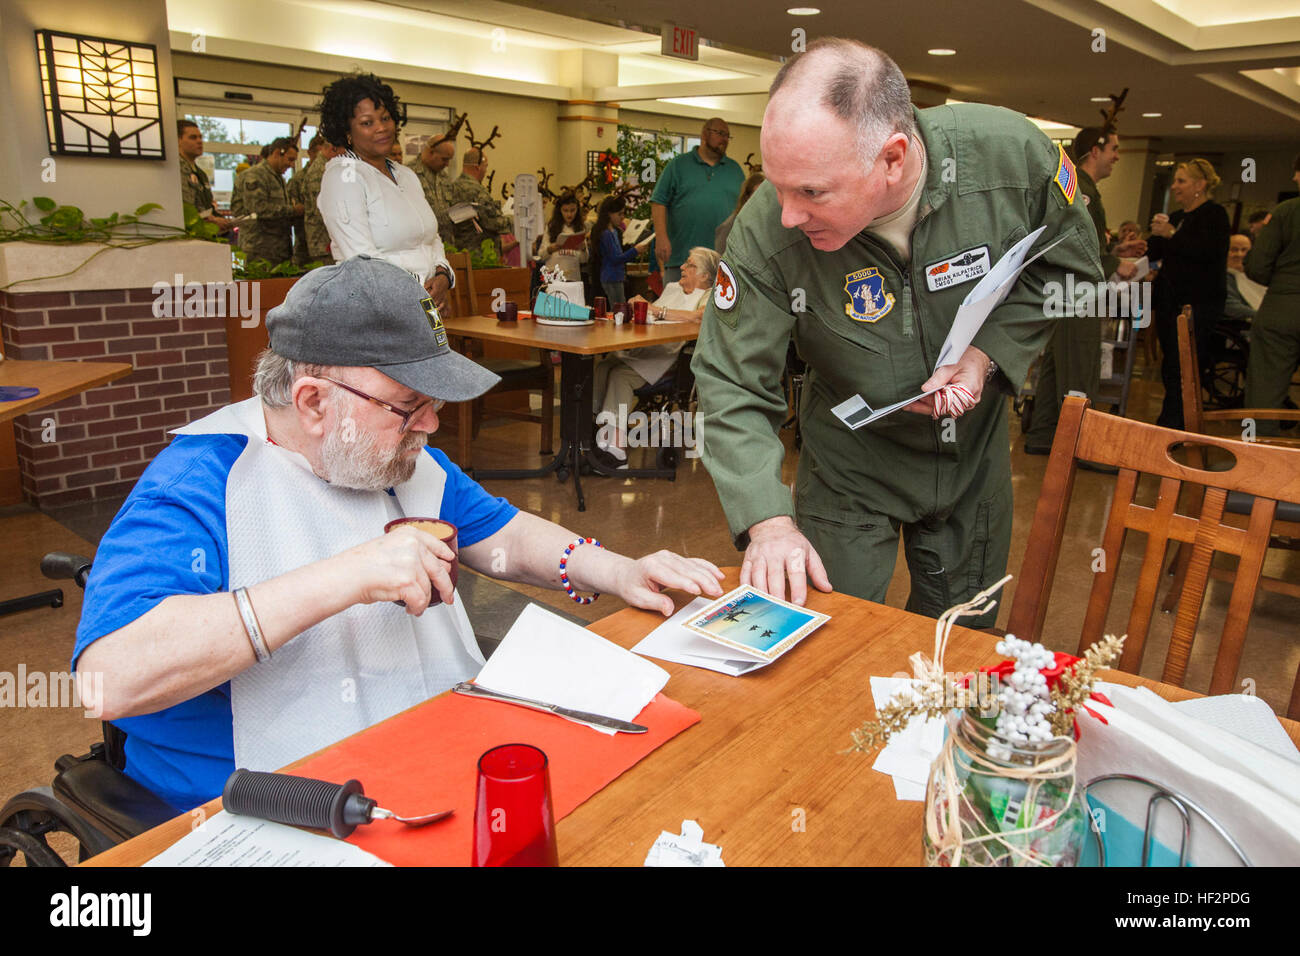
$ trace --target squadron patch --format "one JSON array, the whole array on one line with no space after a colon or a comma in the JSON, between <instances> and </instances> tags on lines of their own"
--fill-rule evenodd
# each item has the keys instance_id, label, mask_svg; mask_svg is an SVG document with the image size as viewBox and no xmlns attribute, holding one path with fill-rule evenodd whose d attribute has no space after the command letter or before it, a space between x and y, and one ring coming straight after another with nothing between
<instances>
[{"instance_id":1,"label":"squadron patch","mask_svg":"<svg viewBox=\"0 0 1300 956\"><path fill-rule=\"evenodd\" d=\"M932 293L978 278L990 271L989 247L985 245L960 252L953 256L930 264L925 267L925 276L927 288Z\"/></svg>"},{"instance_id":2,"label":"squadron patch","mask_svg":"<svg viewBox=\"0 0 1300 956\"><path fill-rule=\"evenodd\" d=\"M873 323L891 311L895 303L895 295L884 291L884 277L876 267L870 267L850 274L845 277L845 291L848 295L850 301L844 306L846 315L857 321Z\"/></svg>"},{"instance_id":3,"label":"squadron patch","mask_svg":"<svg viewBox=\"0 0 1300 956\"><path fill-rule=\"evenodd\" d=\"M714 288L714 303L716 308L722 311L728 311L735 306L738 296L738 291L734 276L725 262L720 262Z\"/></svg>"},{"instance_id":4,"label":"squadron patch","mask_svg":"<svg viewBox=\"0 0 1300 956\"><path fill-rule=\"evenodd\" d=\"M1068 203L1073 204L1077 189L1077 175L1074 165L1066 154L1063 147L1058 144L1058 166L1054 179Z\"/></svg>"}]
</instances>

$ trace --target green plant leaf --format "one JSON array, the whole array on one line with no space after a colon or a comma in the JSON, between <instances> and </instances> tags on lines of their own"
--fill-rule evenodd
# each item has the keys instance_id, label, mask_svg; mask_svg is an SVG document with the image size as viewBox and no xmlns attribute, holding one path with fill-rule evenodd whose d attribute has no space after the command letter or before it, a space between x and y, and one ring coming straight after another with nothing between
<instances>
[{"instance_id":1,"label":"green plant leaf","mask_svg":"<svg viewBox=\"0 0 1300 956\"><path fill-rule=\"evenodd\" d=\"M55 209L57 204L51 199L47 197L34 197L33 202L36 208L44 212L49 212Z\"/></svg>"},{"instance_id":2,"label":"green plant leaf","mask_svg":"<svg viewBox=\"0 0 1300 956\"><path fill-rule=\"evenodd\" d=\"M133 215L137 217L143 216L155 210L159 210L164 208L161 204L150 202L142 205L137 208Z\"/></svg>"}]
</instances>

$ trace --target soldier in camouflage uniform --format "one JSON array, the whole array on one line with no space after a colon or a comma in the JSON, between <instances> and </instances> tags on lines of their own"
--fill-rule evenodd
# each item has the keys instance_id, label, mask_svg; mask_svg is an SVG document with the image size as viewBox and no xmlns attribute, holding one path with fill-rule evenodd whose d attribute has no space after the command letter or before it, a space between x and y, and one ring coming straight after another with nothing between
<instances>
[{"instance_id":1,"label":"soldier in camouflage uniform","mask_svg":"<svg viewBox=\"0 0 1300 956\"><path fill-rule=\"evenodd\" d=\"M291 180L290 186L298 182L298 201L304 205L303 228L305 243L303 263L320 262L327 265L333 263L330 248L330 236L317 204L325 167L332 158L343 153L344 149L324 143L307 167Z\"/></svg>"},{"instance_id":2,"label":"soldier in camouflage uniform","mask_svg":"<svg viewBox=\"0 0 1300 956\"><path fill-rule=\"evenodd\" d=\"M239 177L235 186L242 214L257 216L240 226L240 244L248 260L262 259L274 266L291 259L293 250L291 227L294 217L302 215L304 206L290 202L282 175L296 160L297 150L291 138L283 137L273 142L264 162L252 167ZM236 199L232 196L232 210Z\"/></svg>"},{"instance_id":3,"label":"soldier in camouflage uniform","mask_svg":"<svg viewBox=\"0 0 1300 956\"><path fill-rule=\"evenodd\" d=\"M220 225L223 232L228 228L228 221L216 211L215 202L207 175L196 163L197 158L203 154L203 142L201 130L192 120L178 120L178 148L183 202L188 203L195 207L201 216Z\"/></svg>"},{"instance_id":4,"label":"soldier in camouflage uniform","mask_svg":"<svg viewBox=\"0 0 1300 956\"><path fill-rule=\"evenodd\" d=\"M478 250L485 238L493 240L501 252L500 234L513 228L510 219L503 214L500 203L493 199L482 182L488 168L486 157L479 149L470 149L465 154L462 166L462 175L451 183L447 191L448 207L463 203L473 204L477 212L477 219L471 219L453 226L453 243L462 250Z\"/></svg>"},{"instance_id":5,"label":"soldier in camouflage uniform","mask_svg":"<svg viewBox=\"0 0 1300 956\"><path fill-rule=\"evenodd\" d=\"M426 200L433 212L438 225L439 234L445 245L454 242L453 224L447 214L448 195L452 180L449 170L455 151L455 144L453 140L431 138L424 146L419 156L407 165L416 173L420 180Z\"/></svg>"},{"instance_id":6,"label":"soldier in camouflage uniform","mask_svg":"<svg viewBox=\"0 0 1300 956\"><path fill-rule=\"evenodd\" d=\"M309 256L306 238L304 217L309 207L304 198L303 189L303 175L320 152L325 140L318 132L310 141L308 147L308 164L301 169L295 170L286 187L286 194L290 202L304 207L304 214L294 219L292 224L294 241L293 248L293 263L300 266L309 261Z\"/></svg>"}]
</instances>

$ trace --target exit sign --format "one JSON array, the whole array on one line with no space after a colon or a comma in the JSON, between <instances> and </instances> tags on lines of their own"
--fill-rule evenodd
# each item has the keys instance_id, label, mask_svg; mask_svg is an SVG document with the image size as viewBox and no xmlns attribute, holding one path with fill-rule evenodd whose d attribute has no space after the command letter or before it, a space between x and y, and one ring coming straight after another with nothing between
<instances>
[{"instance_id":1,"label":"exit sign","mask_svg":"<svg viewBox=\"0 0 1300 956\"><path fill-rule=\"evenodd\" d=\"M665 23L661 30L661 55L690 60L698 60L699 37L696 30L684 27L680 27L670 23Z\"/></svg>"}]
</instances>

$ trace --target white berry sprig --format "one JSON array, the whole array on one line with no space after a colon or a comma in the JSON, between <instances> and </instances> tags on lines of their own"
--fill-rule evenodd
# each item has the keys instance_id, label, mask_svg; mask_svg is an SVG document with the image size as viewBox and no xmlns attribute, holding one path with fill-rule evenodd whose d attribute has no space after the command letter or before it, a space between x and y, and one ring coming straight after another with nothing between
<instances>
[{"instance_id":1,"label":"white berry sprig","mask_svg":"<svg viewBox=\"0 0 1300 956\"><path fill-rule=\"evenodd\" d=\"M1039 643L1033 643L1008 635L997 644L997 652L1015 660L1016 665L999 695L1000 707L996 726L997 734L1005 740L1019 744L1043 744L1054 736L1050 723L1050 717L1055 708L1050 696L1046 678L1040 671L1055 664L1055 655ZM1009 759L1010 751L996 742L990 742L989 753L996 759Z\"/></svg>"}]
</instances>

